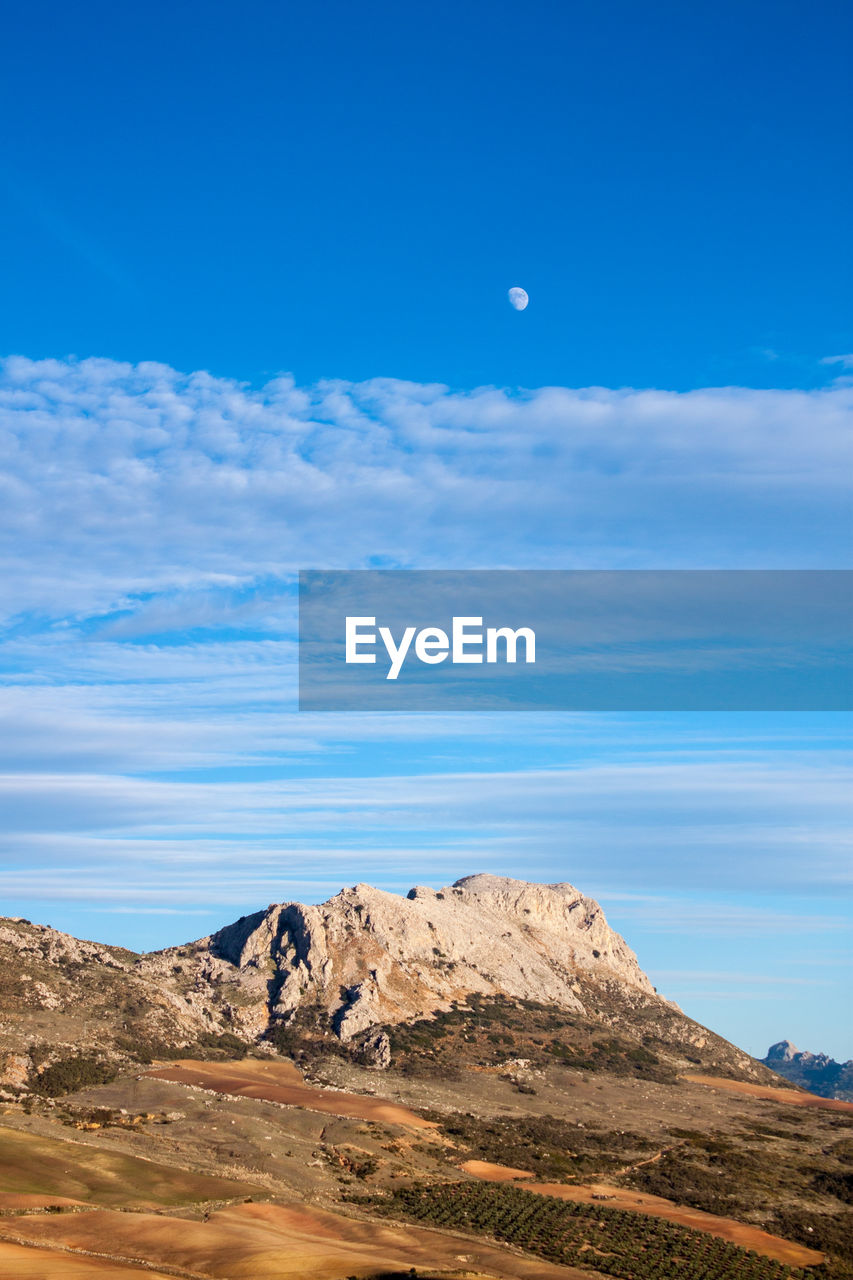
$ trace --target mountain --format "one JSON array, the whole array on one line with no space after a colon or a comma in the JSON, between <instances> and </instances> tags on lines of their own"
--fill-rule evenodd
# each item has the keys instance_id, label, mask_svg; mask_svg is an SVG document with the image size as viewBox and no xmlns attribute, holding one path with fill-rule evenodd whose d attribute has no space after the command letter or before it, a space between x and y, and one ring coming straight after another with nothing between
<instances>
[{"instance_id":1,"label":"mountain","mask_svg":"<svg viewBox=\"0 0 853 1280\"><path fill-rule=\"evenodd\" d=\"M266 998L267 1015L284 1020L306 1003L319 1006L329 1018L334 1031L345 1042L374 1025L412 1020L474 992L489 995L500 993L580 1011L584 979L610 980L649 996L654 990L624 940L608 927L600 906L567 884L542 886L485 875L466 877L441 891L416 886L404 899L361 883L316 908L289 903L246 918L195 945L194 955L219 959L241 975L266 973L272 965L275 976Z\"/></svg>"},{"instance_id":2,"label":"mountain","mask_svg":"<svg viewBox=\"0 0 853 1280\"><path fill-rule=\"evenodd\" d=\"M685 1280L786 1280L809 1273L827 1280L853 1280L853 1103L808 1095L693 1020L655 990L627 943L610 928L599 905L568 884L545 885L476 874L438 891L418 886L402 897L359 883L318 905L274 904L193 942L146 955L91 942L16 917L0 921L0 1275L79 1276L80 1254L111 1275L258 1276L403 1277L521 1280L676 1275Z\"/></svg>"},{"instance_id":3,"label":"mountain","mask_svg":"<svg viewBox=\"0 0 853 1280\"><path fill-rule=\"evenodd\" d=\"M617 1059L637 1070L669 1072L700 1067L725 1075L765 1082L773 1079L766 1068L692 1020L656 992L628 945L607 923L601 907L569 884L540 885L488 875L473 875L439 891L417 886L404 897L358 883L316 907L292 902L272 905L195 942L145 955L85 941L21 919L0 921L0 1082L12 1086L75 1055L118 1065L218 1047L276 1046L290 1052L333 1046L353 1059L386 1068L396 1052L413 1055L404 1028L433 1023L454 1009L508 1000L517 1009L547 1011L554 1024L549 1034L564 1057ZM524 1036L542 1041L531 1025L519 1031L519 1048L533 1053Z\"/></svg>"},{"instance_id":4,"label":"mountain","mask_svg":"<svg viewBox=\"0 0 853 1280\"><path fill-rule=\"evenodd\" d=\"M789 1040L783 1040L771 1046L762 1062L769 1068L794 1084L822 1097L844 1100L853 1102L853 1060L840 1063L824 1054L816 1054L798 1050Z\"/></svg>"}]
</instances>

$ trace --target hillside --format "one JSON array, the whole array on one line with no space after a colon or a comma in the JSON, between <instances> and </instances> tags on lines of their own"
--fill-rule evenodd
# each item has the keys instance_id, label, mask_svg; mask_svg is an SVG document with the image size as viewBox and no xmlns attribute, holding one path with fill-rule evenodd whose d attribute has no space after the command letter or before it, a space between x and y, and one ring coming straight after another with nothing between
<instances>
[{"instance_id":1,"label":"hillside","mask_svg":"<svg viewBox=\"0 0 853 1280\"><path fill-rule=\"evenodd\" d=\"M318 906L275 904L192 943L145 955L88 942L15 918L0 922L0 1082L11 1088L62 1070L65 1059L85 1057L92 1070L189 1052L268 1045L310 1051L330 1043L356 1060L387 1068L396 1054L412 1058L413 1038L394 1029L433 1026L439 1033L474 1002L508 1001L529 1006L525 1019L514 1014L513 1046L522 1057L534 1052L542 1008L553 1023L548 1033L564 1055L595 1055L612 1042L616 1055L643 1054L670 1071L692 1068L759 1081L772 1079L766 1068L685 1016L676 1006L657 994L625 941L608 926L601 906L568 884L540 885L479 874L441 890L416 887L404 898L360 883Z\"/></svg>"},{"instance_id":2,"label":"hillside","mask_svg":"<svg viewBox=\"0 0 853 1280\"><path fill-rule=\"evenodd\" d=\"M221 1280L236 1275L374 1280L403 1276L575 1280L653 1276L658 1280L852 1280L851 1186L853 1105L804 1093L702 1026L655 991L626 942L610 928L599 905L573 888L474 875L440 891L416 887L405 898L357 884L318 906L278 903L191 943L147 955L86 941L19 919L0 920L0 1275L79 1276L79 1254L93 1275L169 1274Z\"/></svg>"}]
</instances>

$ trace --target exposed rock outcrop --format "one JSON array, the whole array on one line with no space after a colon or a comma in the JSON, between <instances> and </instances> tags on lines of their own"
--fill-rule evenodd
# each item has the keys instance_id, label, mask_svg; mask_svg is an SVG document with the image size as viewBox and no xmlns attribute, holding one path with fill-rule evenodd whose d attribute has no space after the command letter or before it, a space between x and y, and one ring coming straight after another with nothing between
<instances>
[{"instance_id":1,"label":"exposed rock outcrop","mask_svg":"<svg viewBox=\"0 0 853 1280\"><path fill-rule=\"evenodd\" d=\"M0 923L0 966L7 979L0 986L0 1053L24 1055L34 1064L82 1053L144 1061L185 1046L234 1048L233 1038L258 1045L283 1029L336 1036L359 1061L382 1068L392 1060L389 1028L429 1018L478 998L502 998L549 1007L598 1034L627 1036L640 1053L649 1040L672 1047L672 1066L703 1062L753 1078L764 1069L657 995L626 942L608 925L600 906L568 883L541 885L480 873L440 890L417 886L404 897L362 884L345 889L321 905L273 904L192 943L145 955L77 940L46 927L11 919ZM22 1088L26 1063L10 1060L10 1070Z\"/></svg>"},{"instance_id":2,"label":"exposed rock outcrop","mask_svg":"<svg viewBox=\"0 0 853 1280\"><path fill-rule=\"evenodd\" d=\"M405 898L362 884L342 891L321 906L274 905L189 946L161 955L225 961L240 975L244 993L254 990L272 1019L284 1019L307 1003L323 1008L340 1038L347 1041L376 1025L408 1020L448 1006L469 993L504 994L582 1012L584 980L612 981L650 996L654 990L625 941L609 927L599 905L568 884L539 885L488 875L474 875L438 891L418 885Z\"/></svg>"}]
</instances>

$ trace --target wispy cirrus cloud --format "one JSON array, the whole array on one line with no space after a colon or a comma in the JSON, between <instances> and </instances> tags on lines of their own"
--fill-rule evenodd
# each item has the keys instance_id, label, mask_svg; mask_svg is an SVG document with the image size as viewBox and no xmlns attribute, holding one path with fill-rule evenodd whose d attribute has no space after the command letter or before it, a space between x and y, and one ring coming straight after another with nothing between
<instances>
[{"instance_id":1,"label":"wispy cirrus cloud","mask_svg":"<svg viewBox=\"0 0 853 1280\"><path fill-rule=\"evenodd\" d=\"M300 777L280 766L275 777L154 777L74 772L9 773L0 780L0 803L4 814L0 854L11 860L28 854L57 864L73 849L78 862L105 869L113 865L156 864L158 883L166 894L173 879L203 864L220 869L246 861L286 880L307 857L325 865L332 849L358 863L366 857L399 871L408 849L425 866L450 865L515 874L521 864L533 878L609 886L627 911L648 922L656 913L664 930L674 921L663 900L646 896L651 888L715 890L722 880L729 892L756 892L769 882L779 891L842 891L850 886L850 776L842 767L787 759L772 766L736 761L725 763L577 762L573 767L453 771L439 766L418 774L317 775L330 766L306 764ZM131 878L108 891L133 895ZM734 908L734 927L748 927L751 921ZM217 885L203 882L196 889L200 900ZM619 898L629 888L640 898ZM712 925L723 928L722 918L715 913Z\"/></svg>"}]
</instances>

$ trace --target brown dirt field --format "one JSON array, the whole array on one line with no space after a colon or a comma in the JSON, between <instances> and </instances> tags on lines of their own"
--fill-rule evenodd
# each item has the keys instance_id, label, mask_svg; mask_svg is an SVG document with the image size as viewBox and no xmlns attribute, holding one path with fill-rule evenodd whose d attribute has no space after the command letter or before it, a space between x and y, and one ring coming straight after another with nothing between
<instances>
[{"instance_id":1,"label":"brown dirt field","mask_svg":"<svg viewBox=\"0 0 853 1280\"><path fill-rule=\"evenodd\" d=\"M800 1089L760 1085L723 1078L693 1074L687 1074L683 1078L692 1082L725 1092L801 1107L853 1113L853 1102L824 1098Z\"/></svg>"},{"instance_id":2,"label":"brown dirt field","mask_svg":"<svg viewBox=\"0 0 853 1280\"><path fill-rule=\"evenodd\" d=\"M65 1197L42 1194L21 1194L0 1192L0 1212L27 1209L35 1209L53 1207L75 1207L84 1205L84 1201Z\"/></svg>"},{"instance_id":3,"label":"brown dirt field","mask_svg":"<svg viewBox=\"0 0 853 1280\"><path fill-rule=\"evenodd\" d=\"M608 1207L657 1217L697 1230L706 1232L794 1267L817 1265L824 1261L824 1254L785 1240L755 1227L688 1207L680 1206L669 1200L637 1191L603 1184L527 1183L525 1189L538 1194L548 1195L568 1201L593 1204L605 1199ZM462 1167L485 1180L503 1182L517 1175L518 1171L498 1166L482 1166L498 1170L497 1174L478 1173L469 1166L482 1163L474 1161Z\"/></svg>"},{"instance_id":4,"label":"brown dirt field","mask_svg":"<svg viewBox=\"0 0 853 1280\"><path fill-rule=\"evenodd\" d=\"M61 1202L149 1208L175 1206L241 1197L258 1192L257 1186L183 1170L97 1147L0 1127L0 1193L5 1197L36 1197L42 1205Z\"/></svg>"},{"instance_id":5,"label":"brown dirt field","mask_svg":"<svg viewBox=\"0 0 853 1280\"><path fill-rule=\"evenodd\" d=\"M521 1180L533 1178L534 1174L529 1171L473 1159L464 1162L458 1167L463 1171L481 1179L500 1182Z\"/></svg>"},{"instance_id":6,"label":"brown dirt field","mask_svg":"<svg viewBox=\"0 0 853 1280\"><path fill-rule=\"evenodd\" d=\"M207 1222L152 1215L96 1210L78 1214L23 1217L0 1224L1 1234L48 1245L103 1252L107 1248L124 1261L149 1259L152 1265L214 1280L306 1280L343 1280L355 1270L407 1270L413 1266L423 1270L461 1272L506 1280L591 1280L586 1272L517 1255L509 1250L421 1227L362 1221L296 1204L241 1204L213 1213ZM42 1273L63 1280L64 1271Z\"/></svg>"},{"instance_id":7,"label":"brown dirt field","mask_svg":"<svg viewBox=\"0 0 853 1280\"><path fill-rule=\"evenodd\" d=\"M378 1098L324 1089L304 1083L301 1074L293 1064L285 1061L269 1062L253 1060L220 1063L184 1059L168 1065L158 1066L146 1072L147 1076L175 1083L193 1085L217 1092L274 1102L345 1118L373 1121L422 1129L437 1128L435 1123L424 1119L404 1106Z\"/></svg>"},{"instance_id":8,"label":"brown dirt field","mask_svg":"<svg viewBox=\"0 0 853 1280\"><path fill-rule=\"evenodd\" d=\"M55 1251L0 1242L0 1280L139 1280L143 1275L151 1280L174 1280L174 1276L168 1276L162 1272L147 1269L143 1272L135 1265L123 1265L93 1258L76 1256Z\"/></svg>"}]
</instances>

